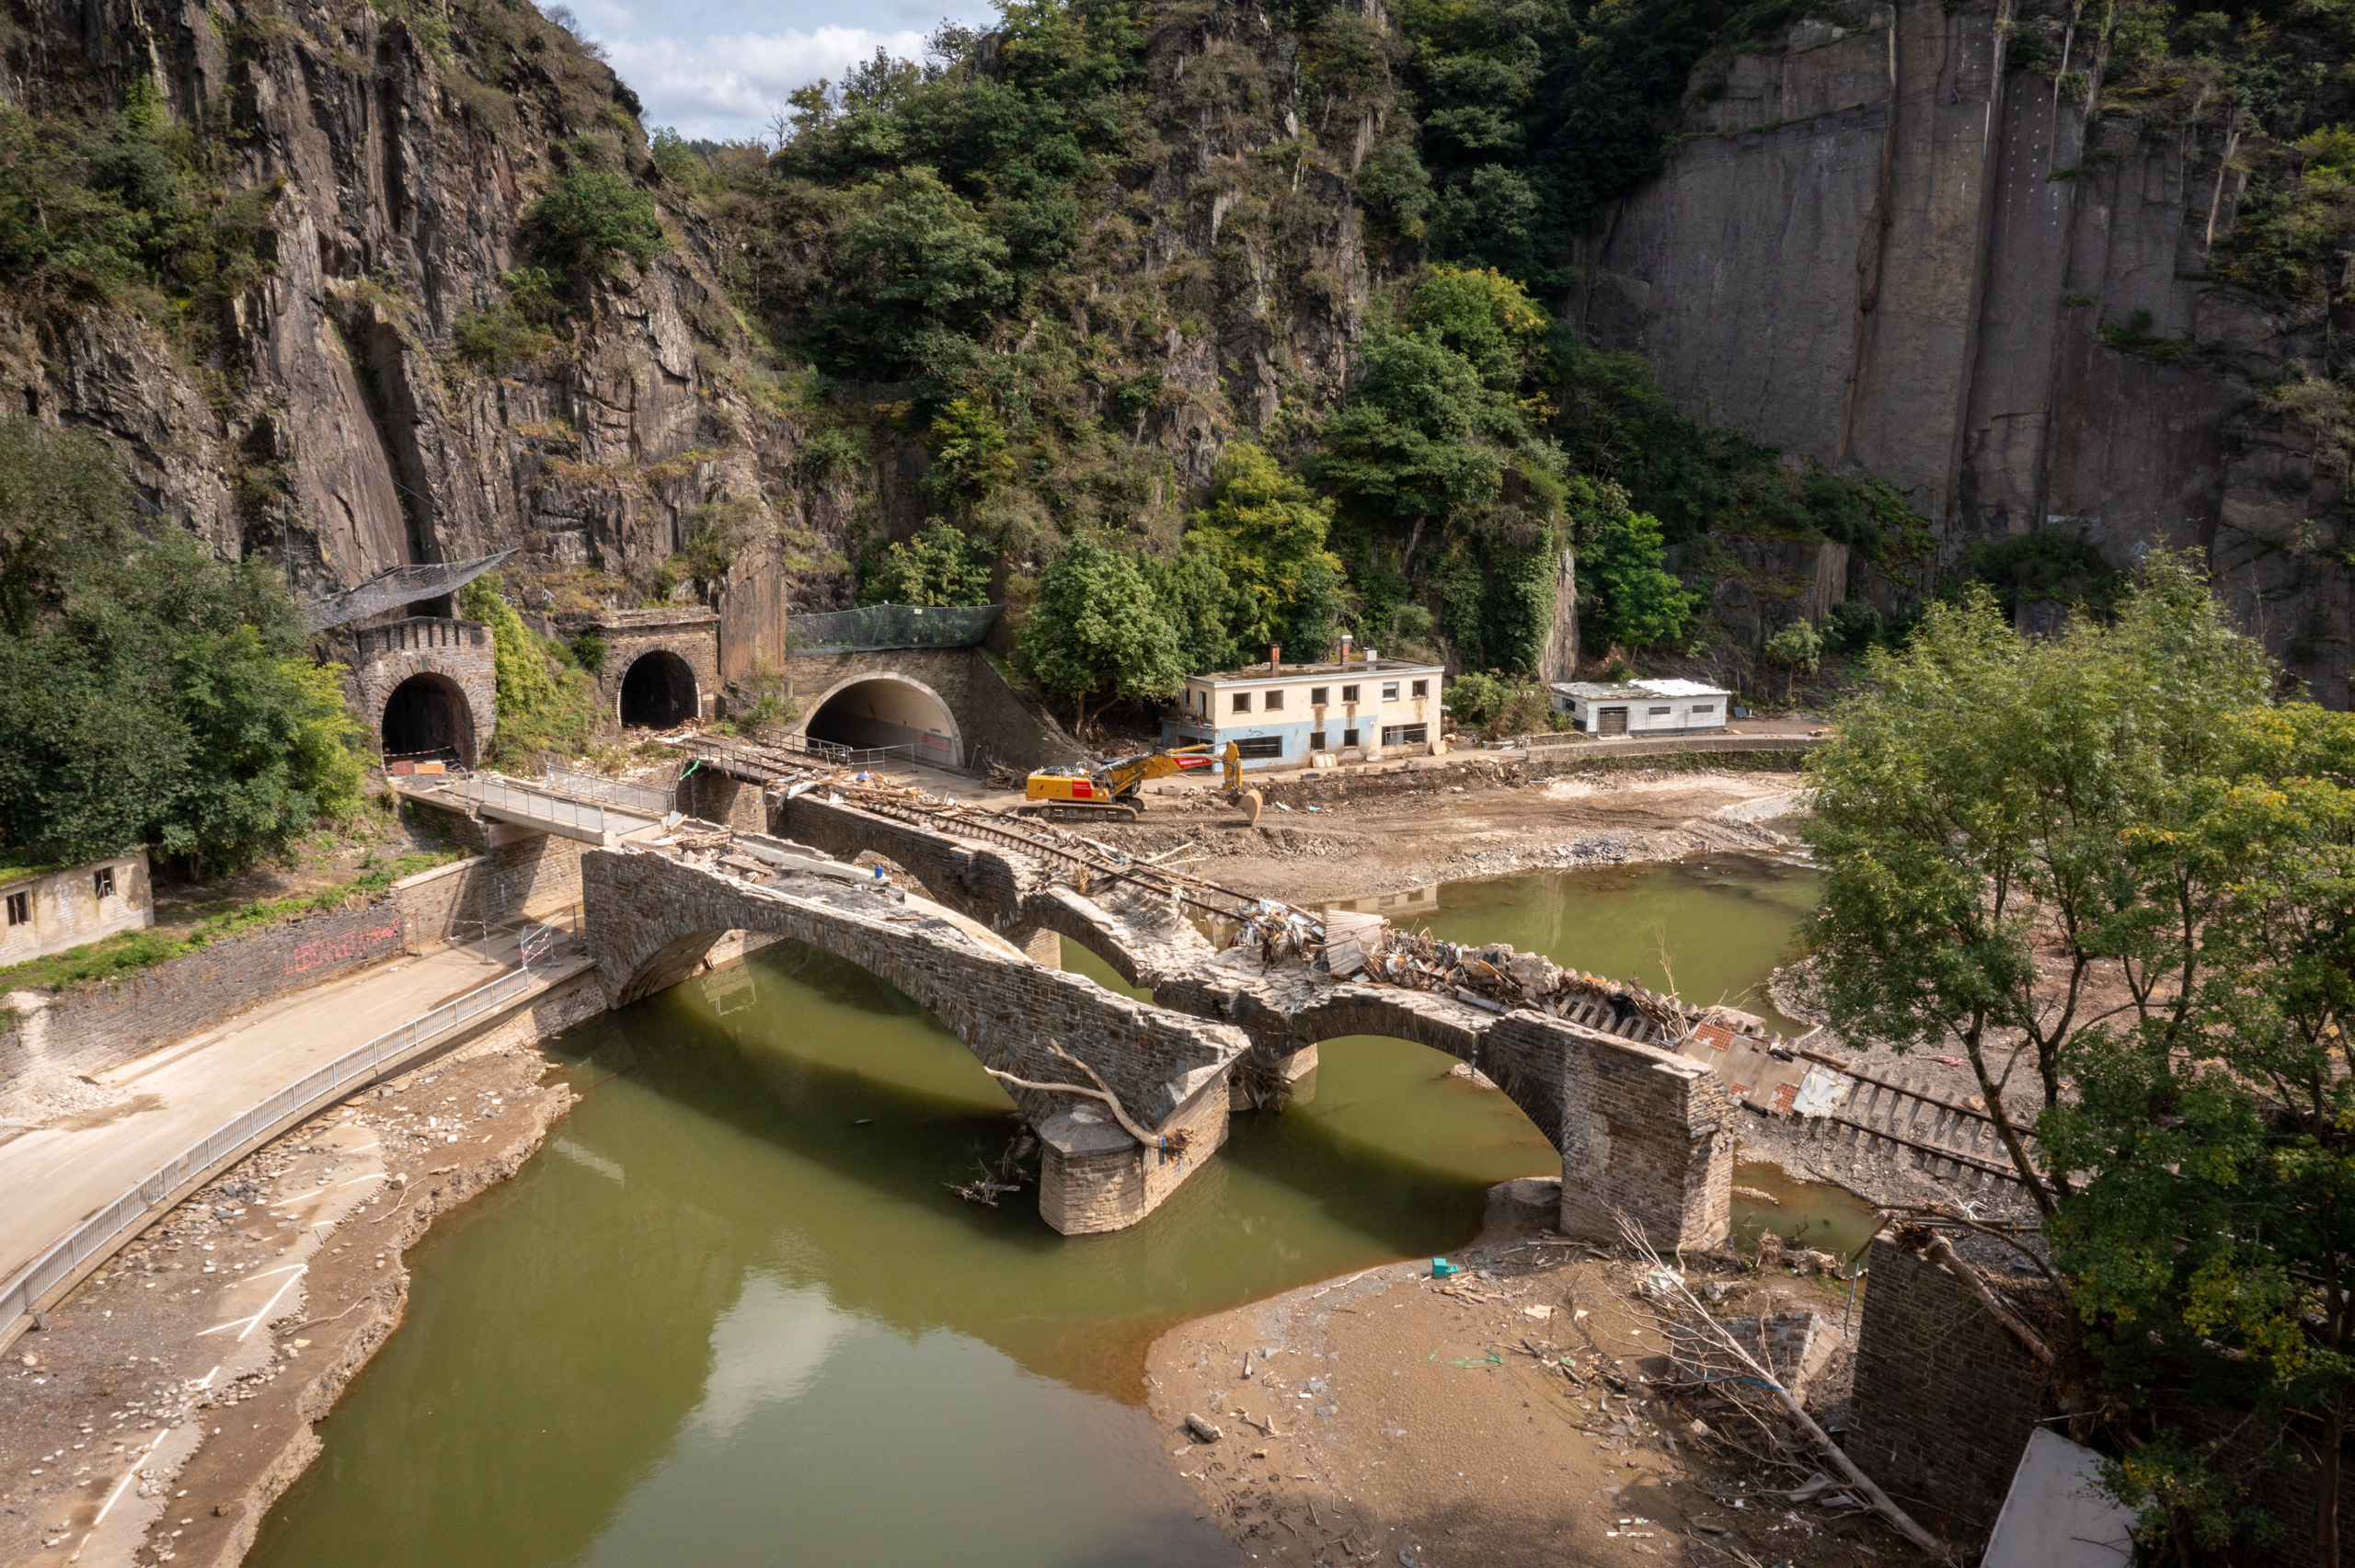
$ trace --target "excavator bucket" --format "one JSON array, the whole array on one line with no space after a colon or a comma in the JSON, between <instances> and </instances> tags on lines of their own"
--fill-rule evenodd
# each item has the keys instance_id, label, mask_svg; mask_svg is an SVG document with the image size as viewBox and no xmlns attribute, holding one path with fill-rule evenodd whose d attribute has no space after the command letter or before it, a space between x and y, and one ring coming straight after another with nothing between
<instances>
[{"instance_id":1,"label":"excavator bucket","mask_svg":"<svg viewBox=\"0 0 2355 1568\"><path fill-rule=\"evenodd\" d=\"M1237 796L1237 803L1246 814L1246 825L1257 827L1263 809L1263 798L1258 789L1241 790Z\"/></svg>"}]
</instances>

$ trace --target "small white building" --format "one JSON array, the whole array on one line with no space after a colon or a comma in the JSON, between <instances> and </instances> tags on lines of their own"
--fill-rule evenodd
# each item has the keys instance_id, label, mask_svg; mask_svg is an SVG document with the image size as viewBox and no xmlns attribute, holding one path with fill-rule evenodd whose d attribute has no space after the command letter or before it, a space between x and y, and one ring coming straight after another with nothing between
<instances>
[{"instance_id":1,"label":"small white building","mask_svg":"<svg viewBox=\"0 0 2355 1568\"><path fill-rule=\"evenodd\" d=\"M1552 684L1554 710L1569 715L1576 728L1592 736L1682 734L1723 729L1730 714L1731 692L1683 679L1637 680L1613 683L1563 682Z\"/></svg>"},{"instance_id":2,"label":"small white building","mask_svg":"<svg viewBox=\"0 0 2355 1568\"><path fill-rule=\"evenodd\" d=\"M1164 743L1175 746L1207 743L1220 750L1234 740L1245 767L1306 766L1316 752L1356 752L1361 756L1434 754L1442 739L1441 665L1375 658L1344 662L1274 663L1189 677L1179 696L1178 712L1163 720Z\"/></svg>"},{"instance_id":3,"label":"small white building","mask_svg":"<svg viewBox=\"0 0 2355 1568\"><path fill-rule=\"evenodd\" d=\"M154 916L147 855L144 847L107 859L71 867L0 870L0 965L11 965L99 940L121 932L152 927Z\"/></svg>"}]
</instances>

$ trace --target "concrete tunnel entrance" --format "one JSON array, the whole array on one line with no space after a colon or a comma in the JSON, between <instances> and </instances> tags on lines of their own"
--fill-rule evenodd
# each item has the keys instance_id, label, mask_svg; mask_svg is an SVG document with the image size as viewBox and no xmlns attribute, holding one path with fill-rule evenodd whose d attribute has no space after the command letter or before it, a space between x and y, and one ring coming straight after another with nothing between
<instances>
[{"instance_id":1,"label":"concrete tunnel entrance","mask_svg":"<svg viewBox=\"0 0 2355 1568\"><path fill-rule=\"evenodd\" d=\"M964 752L960 732L946 704L930 689L903 676L887 675L853 678L821 697L803 729L809 738L859 749L906 748L918 760L952 767L963 765Z\"/></svg>"},{"instance_id":2,"label":"concrete tunnel entrance","mask_svg":"<svg viewBox=\"0 0 2355 1568\"><path fill-rule=\"evenodd\" d=\"M644 653L628 667L622 682L619 700L619 716L624 727L668 729L695 718L701 707L695 674L684 658L660 647Z\"/></svg>"},{"instance_id":3,"label":"concrete tunnel entrance","mask_svg":"<svg viewBox=\"0 0 2355 1568\"><path fill-rule=\"evenodd\" d=\"M380 737L386 760L449 761L469 765L474 761L475 741L472 715L464 692L451 678L434 673L419 673L402 681L388 696L383 711Z\"/></svg>"}]
</instances>

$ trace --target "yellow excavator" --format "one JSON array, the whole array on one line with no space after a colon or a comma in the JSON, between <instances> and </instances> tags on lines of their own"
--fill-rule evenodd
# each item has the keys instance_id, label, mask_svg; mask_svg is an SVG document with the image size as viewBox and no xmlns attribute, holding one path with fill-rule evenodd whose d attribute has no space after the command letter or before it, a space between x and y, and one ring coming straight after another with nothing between
<instances>
[{"instance_id":1,"label":"yellow excavator","mask_svg":"<svg viewBox=\"0 0 2355 1568\"><path fill-rule=\"evenodd\" d=\"M1144 807L1139 790L1144 782L1223 761L1225 787L1230 800L1243 805L1256 824L1260 802L1258 792L1242 789L1239 749L1231 741L1220 755L1208 744L1165 749L1111 761L1092 768L1038 770L1028 775L1025 804L1017 809L1020 814L1048 817L1139 818Z\"/></svg>"}]
</instances>

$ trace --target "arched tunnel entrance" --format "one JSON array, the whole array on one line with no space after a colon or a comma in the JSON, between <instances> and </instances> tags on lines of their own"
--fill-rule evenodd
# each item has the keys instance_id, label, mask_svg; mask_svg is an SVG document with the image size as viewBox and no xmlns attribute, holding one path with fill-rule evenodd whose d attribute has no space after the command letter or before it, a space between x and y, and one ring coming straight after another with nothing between
<instances>
[{"instance_id":1,"label":"arched tunnel entrance","mask_svg":"<svg viewBox=\"0 0 2355 1568\"><path fill-rule=\"evenodd\" d=\"M419 673L402 681L388 696L383 711L380 737L386 760L444 761L471 765L474 760L475 739L471 711L463 692L452 679L437 673Z\"/></svg>"},{"instance_id":2,"label":"arched tunnel entrance","mask_svg":"<svg viewBox=\"0 0 2355 1568\"><path fill-rule=\"evenodd\" d=\"M820 698L804 728L810 738L860 749L910 747L917 759L953 767L962 765L964 750L958 724L943 700L929 688L902 676L890 674L852 678Z\"/></svg>"},{"instance_id":3,"label":"arched tunnel entrance","mask_svg":"<svg viewBox=\"0 0 2355 1568\"><path fill-rule=\"evenodd\" d=\"M694 672L686 661L676 654L659 647L644 653L629 666L621 683L618 715L626 727L670 728L695 718L700 711L699 695Z\"/></svg>"}]
</instances>

